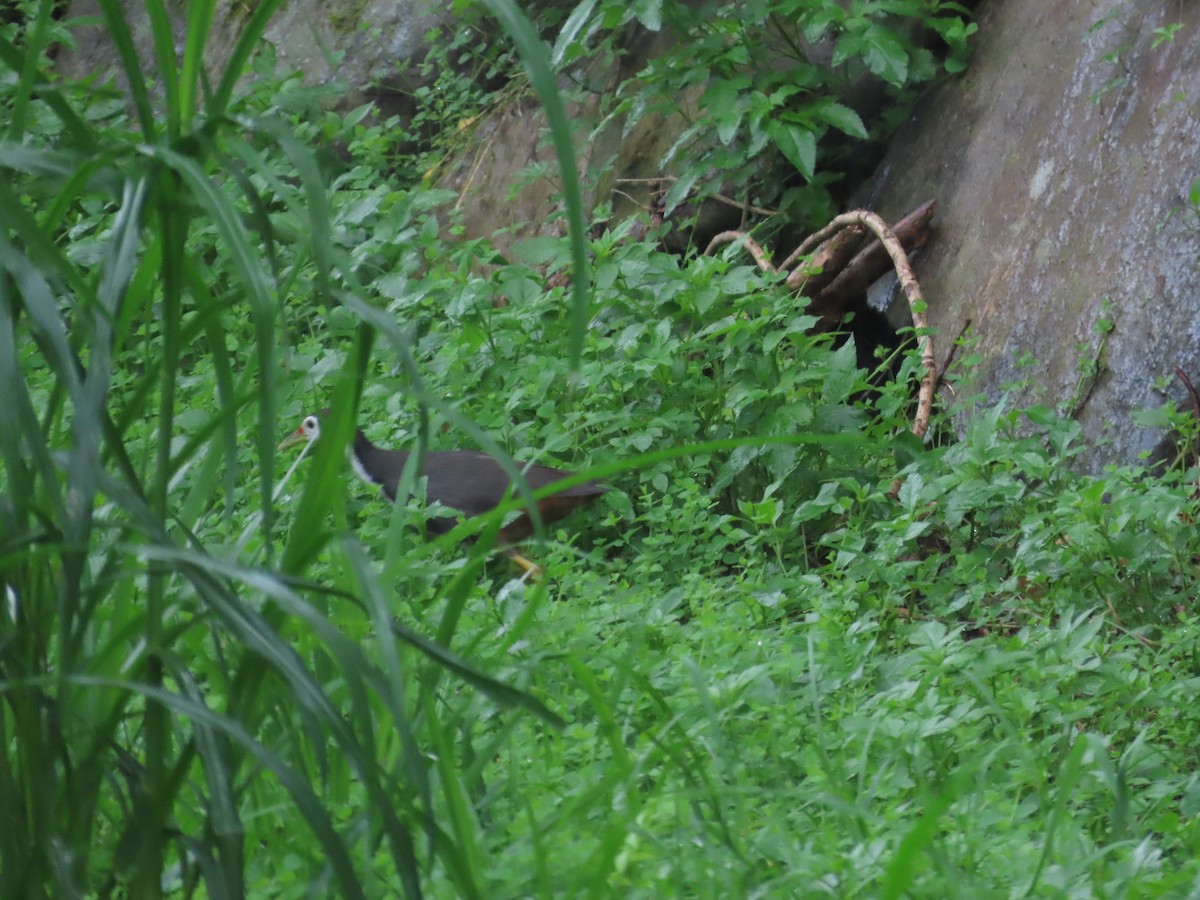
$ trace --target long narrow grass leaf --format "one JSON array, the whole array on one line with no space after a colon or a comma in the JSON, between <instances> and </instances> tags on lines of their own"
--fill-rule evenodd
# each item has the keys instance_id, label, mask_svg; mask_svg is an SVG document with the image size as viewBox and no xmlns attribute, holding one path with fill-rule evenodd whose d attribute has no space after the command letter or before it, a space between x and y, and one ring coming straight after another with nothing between
<instances>
[{"instance_id":1,"label":"long narrow grass leaf","mask_svg":"<svg viewBox=\"0 0 1200 900\"><path fill-rule=\"evenodd\" d=\"M208 39L213 23L215 8L215 0L191 0L187 6L187 22L179 77L180 87L178 100L180 125L183 130L190 130L198 107L197 99L201 84L201 78Z\"/></svg>"},{"instance_id":2,"label":"long narrow grass leaf","mask_svg":"<svg viewBox=\"0 0 1200 900\"><path fill-rule=\"evenodd\" d=\"M158 128L141 63L132 39L132 32L119 0L97 0L103 16L108 34L113 43L122 66L129 92L141 126L144 139L152 142L157 138Z\"/></svg>"},{"instance_id":3,"label":"long narrow grass leaf","mask_svg":"<svg viewBox=\"0 0 1200 900\"><path fill-rule=\"evenodd\" d=\"M63 96L53 80L39 67L34 67L33 71L36 81L38 98L46 103L62 124L73 145L86 151L93 150L96 145L96 138L91 128ZM0 62L17 74L26 70L26 54L7 39L4 35L0 35Z\"/></svg>"},{"instance_id":4,"label":"long narrow grass leaf","mask_svg":"<svg viewBox=\"0 0 1200 900\"><path fill-rule=\"evenodd\" d=\"M238 36L209 105L208 113L211 118L219 118L225 116L234 90L245 69L250 57L274 14L283 4L284 0L266 0L253 7L250 15Z\"/></svg>"},{"instance_id":5,"label":"long narrow grass leaf","mask_svg":"<svg viewBox=\"0 0 1200 900\"><path fill-rule=\"evenodd\" d=\"M591 294L586 252L586 234L581 186L578 171L571 123L562 100L546 48L534 26L512 0L485 0L486 4L513 41L529 73L531 82L545 110L559 164L563 198L566 204L572 260L572 307L568 353L573 366L577 366L581 357L586 330L591 314Z\"/></svg>"},{"instance_id":6,"label":"long narrow grass leaf","mask_svg":"<svg viewBox=\"0 0 1200 900\"><path fill-rule=\"evenodd\" d=\"M38 62L46 46L48 30L51 23L54 6L53 0L41 0L37 4L37 13L31 24L27 21L25 26L26 40L24 65L19 74L15 91L9 105L9 117L8 140L19 142L26 129L30 100L38 80Z\"/></svg>"},{"instance_id":7,"label":"long narrow grass leaf","mask_svg":"<svg viewBox=\"0 0 1200 900\"><path fill-rule=\"evenodd\" d=\"M359 875L355 870L344 839L338 834L330 817L325 811L305 778L259 741L239 722L209 709L201 703L162 688L122 679L84 675L66 676L67 683L77 686L136 693L192 721L200 723L219 732L244 749L264 768L275 776L291 797L301 815L327 855L344 896L365 899ZM0 679L0 694L8 694L37 682L16 683Z\"/></svg>"},{"instance_id":8,"label":"long narrow grass leaf","mask_svg":"<svg viewBox=\"0 0 1200 900\"><path fill-rule=\"evenodd\" d=\"M255 446L260 467L260 503L264 541L268 543L274 518L273 497L274 462L277 439L275 433L277 393L274 303L271 282L237 212L194 160L166 148L151 151L178 172L221 235L222 243L246 289L255 329L255 366L261 390Z\"/></svg>"},{"instance_id":9,"label":"long narrow grass leaf","mask_svg":"<svg viewBox=\"0 0 1200 900\"><path fill-rule=\"evenodd\" d=\"M161 108L166 116L166 140L174 145L182 135L182 128L179 75L179 65L173 28L163 0L143 0L146 16L149 21L153 48L157 65L157 85L162 92ZM193 39L190 33L185 36L185 43Z\"/></svg>"}]
</instances>

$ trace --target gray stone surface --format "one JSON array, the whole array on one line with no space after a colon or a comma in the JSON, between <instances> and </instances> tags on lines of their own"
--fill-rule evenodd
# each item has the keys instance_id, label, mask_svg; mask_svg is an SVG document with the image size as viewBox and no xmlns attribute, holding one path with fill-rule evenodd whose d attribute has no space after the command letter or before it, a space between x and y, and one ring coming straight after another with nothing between
<instances>
[{"instance_id":1,"label":"gray stone surface","mask_svg":"<svg viewBox=\"0 0 1200 900\"><path fill-rule=\"evenodd\" d=\"M319 84L336 79L357 93L389 77L425 50L425 32L452 17L451 4L419 0L288 0L270 22L263 37L275 47L279 73L303 72L306 83ZM60 73L70 78L82 78L115 70L116 56L104 26L98 24L76 30L77 50L61 53L57 63ZM218 0L219 17L208 43L207 67L213 77L223 68L251 8L238 0ZM142 2L121 0L143 67L155 60L150 27ZM96 0L72 0L67 19L90 17L102 22ZM183 39L186 6L168 5L178 46Z\"/></svg>"},{"instance_id":2,"label":"gray stone surface","mask_svg":"<svg viewBox=\"0 0 1200 900\"><path fill-rule=\"evenodd\" d=\"M940 201L935 236L916 265L933 325L940 330L940 359L968 320L984 362L978 374L987 396L995 400L1012 382L1033 378L1035 386L1017 394L1020 401L1072 407L1092 446L1083 463L1090 468L1134 460L1164 437L1134 425L1132 413L1165 401L1153 385L1178 365L1200 382L1200 220L1187 201L1190 184L1200 176L1200 4L1119 0L993 0L981 6L977 50L967 74L947 82L927 96L889 151L873 192L876 208L886 219L898 218L928 198ZM1084 404L1075 402L1081 387L1077 366L1100 344L1093 327L1109 303L1115 329L1103 352L1104 368ZM1183 23L1174 40L1155 44L1155 29ZM1182 386L1172 382L1168 393L1182 402ZM1016 360L1030 354L1038 364L1020 368Z\"/></svg>"}]
</instances>

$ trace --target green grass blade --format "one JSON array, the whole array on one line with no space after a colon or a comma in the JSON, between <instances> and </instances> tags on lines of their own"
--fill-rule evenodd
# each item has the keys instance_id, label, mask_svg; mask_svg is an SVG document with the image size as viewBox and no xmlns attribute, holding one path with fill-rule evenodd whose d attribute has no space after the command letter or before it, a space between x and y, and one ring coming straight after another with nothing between
<instances>
[{"instance_id":1,"label":"green grass blade","mask_svg":"<svg viewBox=\"0 0 1200 900\"><path fill-rule=\"evenodd\" d=\"M374 680L377 693L390 712L392 725L398 733L401 742L403 782L418 796L422 808L426 810L425 825L431 843L438 840L431 785L424 757L410 721L405 686L408 677L390 628L390 610L361 547L355 541L346 541L346 553L361 589L365 607L370 617L382 660L382 668ZM389 828L396 864L409 897L420 897L420 871L413 844L407 830L399 827L399 823L392 819Z\"/></svg>"},{"instance_id":2,"label":"green grass blade","mask_svg":"<svg viewBox=\"0 0 1200 900\"><path fill-rule=\"evenodd\" d=\"M109 36L113 42L122 65L133 104L146 141L156 141L158 130L157 120L152 107L146 82L132 37L132 31L125 17L119 0L97 0L100 7Z\"/></svg>"},{"instance_id":3,"label":"green grass blade","mask_svg":"<svg viewBox=\"0 0 1200 900\"><path fill-rule=\"evenodd\" d=\"M179 114L180 126L185 131L190 130L198 108L198 99L208 38L212 27L215 10L215 0L191 0L187 6L187 21L180 72Z\"/></svg>"},{"instance_id":4,"label":"green grass blade","mask_svg":"<svg viewBox=\"0 0 1200 900\"><path fill-rule=\"evenodd\" d=\"M297 575L306 570L329 537L328 519L342 490L339 475L344 465L344 449L349 443L354 430L353 420L374 336L369 328L360 328L353 352L347 357L331 402L330 413L323 424L322 431L328 436L319 442L310 462L306 485L294 518L280 567L286 574Z\"/></svg>"},{"instance_id":5,"label":"green grass blade","mask_svg":"<svg viewBox=\"0 0 1200 900\"><path fill-rule=\"evenodd\" d=\"M163 94L161 107L166 117L166 140L174 145L182 135L183 125L181 114L179 68L171 22L162 0L144 0L144 7L150 26L158 72L157 83ZM185 37L185 45L196 40L189 32Z\"/></svg>"},{"instance_id":6,"label":"green grass blade","mask_svg":"<svg viewBox=\"0 0 1200 900\"><path fill-rule=\"evenodd\" d=\"M226 115L235 88L245 69L250 58L272 17L283 4L284 0L267 0L254 6L249 18L239 35L216 89L211 99L208 111L209 118L220 118Z\"/></svg>"},{"instance_id":7,"label":"green grass blade","mask_svg":"<svg viewBox=\"0 0 1200 900\"><path fill-rule=\"evenodd\" d=\"M150 151L178 173L194 198L205 211L221 236L223 246L241 279L249 301L255 333L255 351L254 366L260 387L259 417L255 443L260 467L260 492L261 522L264 544L269 546L274 517L273 490L275 452L279 437L275 432L277 401L275 306L271 281L238 213L229 201L210 180L196 161L166 148Z\"/></svg>"},{"instance_id":8,"label":"green grass blade","mask_svg":"<svg viewBox=\"0 0 1200 900\"><path fill-rule=\"evenodd\" d=\"M38 62L46 45L48 30L51 23L54 4L51 0L42 0L37 5L37 13L30 28L27 23L25 31L27 36L24 63L19 73L15 95L11 100L8 139L18 143L25 132L30 100L39 82Z\"/></svg>"},{"instance_id":9,"label":"green grass blade","mask_svg":"<svg viewBox=\"0 0 1200 900\"><path fill-rule=\"evenodd\" d=\"M309 240L317 270L315 275L319 300L328 303L334 298L331 277L333 265L333 239L330 225L332 218L327 187L312 149L299 141L281 122L259 118L253 124L253 128L266 134L276 141L287 156L304 189L302 206L310 232Z\"/></svg>"},{"instance_id":10,"label":"green grass blade","mask_svg":"<svg viewBox=\"0 0 1200 900\"><path fill-rule=\"evenodd\" d=\"M438 714L438 703L431 694L426 694L423 710L428 731L432 738L443 803L455 841L455 848L457 857L453 875L457 894L468 899L485 896L476 882L476 875L485 871L477 824L472 815L467 791L463 783L461 769L457 764L458 755L451 727L444 724Z\"/></svg>"},{"instance_id":11,"label":"green grass blade","mask_svg":"<svg viewBox=\"0 0 1200 900\"><path fill-rule=\"evenodd\" d=\"M236 898L245 896L244 876L245 852L243 843L245 830L239 811L239 800L234 785L234 773L220 742L218 730L202 720L192 719L194 745L202 764L206 789L205 805L213 835L220 854L219 867L213 865L211 874L207 881L210 894L218 887L224 896ZM166 666L182 695L195 704L207 707L203 693L192 673L176 653L165 655Z\"/></svg>"},{"instance_id":12,"label":"green grass blade","mask_svg":"<svg viewBox=\"0 0 1200 900\"><path fill-rule=\"evenodd\" d=\"M522 709L556 728L564 727L565 721L540 701L528 693L498 680L468 663L464 660L397 621L393 620L391 627L395 636L419 650L440 665L449 670L503 707Z\"/></svg>"},{"instance_id":13,"label":"green grass blade","mask_svg":"<svg viewBox=\"0 0 1200 900\"><path fill-rule=\"evenodd\" d=\"M46 282L45 273L51 273L62 280L80 303L93 294L93 288L77 267L71 263L60 247L56 244L53 236L45 231L34 216L28 212L9 184L0 179L0 206L4 211L4 225L14 233L21 243L23 254L37 270L42 280Z\"/></svg>"},{"instance_id":14,"label":"green grass blade","mask_svg":"<svg viewBox=\"0 0 1200 900\"><path fill-rule=\"evenodd\" d=\"M953 783L940 792L925 798L924 808L916 823L910 828L901 840L883 875L880 897L886 900L897 900L910 895L912 884L919 870L918 865L922 856L934 842L939 830L941 817L946 813L957 798L957 785Z\"/></svg>"},{"instance_id":15,"label":"green grass blade","mask_svg":"<svg viewBox=\"0 0 1200 900\"><path fill-rule=\"evenodd\" d=\"M568 351L573 366L578 366L582 353L586 329L591 316L591 295L589 269L587 262L586 231L582 195L571 124L561 97L546 47L536 29L512 0L485 0L486 4L515 44L529 74L531 82L545 110L558 161L569 228L572 263L572 304Z\"/></svg>"},{"instance_id":16,"label":"green grass blade","mask_svg":"<svg viewBox=\"0 0 1200 900\"><path fill-rule=\"evenodd\" d=\"M1060 822L1064 816L1073 796L1075 787L1085 771L1084 760L1090 750L1091 736L1085 731L1075 739L1070 751L1061 761L1056 775L1052 781L1055 799L1045 829L1042 850L1024 896L1030 897L1035 895L1042 875L1051 857Z\"/></svg>"},{"instance_id":17,"label":"green grass blade","mask_svg":"<svg viewBox=\"0 0 1200 900\"><path fill-rule=\"evenodd\" d=\"M95 149L96 139L91 128L62 95L52 79L39 67L34 66L33 71L38 99L45 102L52 112L58 117L70 139L68 143L87 152ZM19 75L26 70L26 53L14 45L4 36L0 34L0 62Z\"/></svg>"},{"instance_id":18,"label":"green grass blade","mask_svg":"<svg viewBox=\"0 0 1200 900\"><path fill-rule=\"evenodd\" d=\"M194 723L199 723L221 734L248 752L258 764L275 776L291 797L297 809L322 847L335 874L343 896L365 900L360 878L349 855L344 838L338 834L331 819L312 790L306 778L260 742L239 722L208 709L203 703L161 688L121 679L82 675L68 677L68 682L76 686L109 689L135 693L159 704ZM0 680L0 694L6 694L24 686Z\"/></svg>"}]
</instances>

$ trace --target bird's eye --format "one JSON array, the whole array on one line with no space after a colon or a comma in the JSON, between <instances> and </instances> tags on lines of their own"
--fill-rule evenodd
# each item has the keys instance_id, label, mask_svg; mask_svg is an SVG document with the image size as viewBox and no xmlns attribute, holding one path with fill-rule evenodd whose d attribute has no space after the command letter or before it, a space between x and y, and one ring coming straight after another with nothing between
<instances>
[{"instance_id":1,"label":"bird's eye","mask_svg":"<svg viewBox=\"0 0 1200 900\"><path fill-rule=\"evenodd\" d=\"M318 427L318 421L316 417L311 415L304 419L302 425L305 433L311 435L317 431Z\"/></svg>"}]
</instances>

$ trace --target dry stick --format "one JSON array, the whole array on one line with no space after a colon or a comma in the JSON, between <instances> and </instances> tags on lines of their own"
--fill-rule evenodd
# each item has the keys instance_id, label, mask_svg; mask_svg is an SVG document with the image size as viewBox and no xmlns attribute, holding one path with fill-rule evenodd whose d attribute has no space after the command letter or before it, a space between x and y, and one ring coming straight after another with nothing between
<instances>
[{"instance_id":1,"label":"dry stick","mask_svg":"<svg viewBox=\"0 0 1200 900\"><path fill-rule=\"evenodd\" d=\"M1191 401L1193 417L1200 420L1200 395L1183 369L1179 366L1174 366L1174 374L1181 380L1185 387ZM1200 477L1197 477L1195 496L1200 496ZM1194 457L1199 455L1194 441L1193 445L1190 449Z\"/></svg>"},{"instance_id":2,"label":"dry stick","mask_svg":"<svg viewBox=\"0 0 1200 900\"><path fill-rule=\"evenodd\" d=\"M1157 649L1158 645L1157 643L1129 629L1122 623L1110 597L1106 597L1106 601L1108 609L1112 617L1112 623L1117 630L1128 636L1133 638L1141 643L1149 649Z\"/></svg>"},{"instance_id":3,"label":"dry stick","mask_svg":"<svg viewBox=\"0 0 1200 900\"><path fill-rule=\"evenodd\" d=\"M761 207L745 202L736 200L721 194L713 194L704 199L710 199L749 213L769 217L779 215L779 210ZM660 176L653 178L621 178L616 180L616 184L653 184L657 182L668 181L673 182L677 180L677 176Z\"/></svg>"},{"instance_id":4,"label":"dry stick","mask_svg":"<svg viewBox=\"0 0 1200 900\"><path fill-rule=\"evenodd\" d=\"M786 281L789 288L805 290L807 296L814 299L840 275L857 256L860 243L867 231L860 226L851 226L843 230L822 244L812 255L808 264L796 267L788 275ZM793 261L786 261L779 268L786 271Z\"/></svg>"},{"instance_id":5,"label":"dry stick","mask_svg":"<svg viewBox=\"0 0 1200 900\"><path fill-rule=\"evenodd\" d=\"M475 179L481 167L485 153L489 150L495 140L495 136L491 135L479 149L473 165L466 181L460 191L460 193L454 204L454 209L458 211L465 199L467 193Z\"/></svg>"},{"instance_id":6,"label":"dry stick","mask_svg":"<svg viewBox=\"0 0 1200 900\"><path fill-rule=\"evenodd\" d=\"M937 379L937 364L925 314L925 304L920 289L905 252L896 236L882 218L870 211L856 210L835 217L828 226L807 239L801 246L815 246L840 229L857 224L870 229L888 252L909 305L915 331L921 346L922 363L926 371L919 390L917 411L911 431L917 436L923 438L928 430Z\"/></svg>"},{"instance_id":7,"label":"dry stick","mask_svg":"<svg viewBox=\"0 0 1200 900\"><path fill-rule=\"evenodd\" d=\"M953 385L947 378L961 344L963 337L972 324L972 319L967 317L955 340L951 343L950 348L935 384L935 391L940 391L943 387L947 389L953 398L956 394Z\"/></svg>"},{"instance_id":8,"label":"dry stick","mask_svg":"<svg viewBox=\"0 0 1200 900\"><path fill-rule=\"evenodd\" d=\"M1183 384L1188 394L1191 404L1193 417L1200 420L1200 395L1185 372L1180 366L1176 365L1173 369L1175 375Z\"/></svg>"},{"instance_id":9,"label":"dry stick","mask_svg":"<svg viewBox=\"0 0 1200 900\"><path fill-rule=\"evenodd\" d=\"M855 297L865 294L872 283L878 279L890 265L886 249L875 238L868 238L861 250L845 262L839 270L827 276L823 274L807 285L806 294L813 299L808 312L835 321ZM929 227L936 205L931 200L889 227L908 259L928 241ZM866 231L865 227L859 225L846 228L822 244L813 254L813 258L821 256L824 250L837 242L845 235L852 232L856 235Z\"/></svg>"},{"instance_id":10,"label":"dry stick","mask_svg":"<svg viewBox=\"0 0 1200 900\"><path fill-rule=\"evenodd\" d=\"M925 305L919 286L902 245L890 227L876 214L866 210L857 210L837 216L826 226L806 239L787 259L789 265L843 229L855 225L864 227L874 233L889 255L909 306L914 328L920 342L922 363L926 371L922 379L918 397L918 406L912 428L912 433L923 439L928 430L937 380L937 366L932 343L924 313ZM713 238L705 253L711 253L715 247L738 240L743 240L762 270L773 273L777 272L760 246L743 232L732 231L722 233Z\"/></svg>"},{"instance_id":11,"label":"dry stick","mask_svg":"<svg viewBox=\"0 0 1200 900\"><path fill-rule=\"evenodd\" d=\"M770 262L766 252L754 239L744 232L740 231L725 231L714 236L705 250L704 255L712 255L717 248L725 244L739 241L743 242L752 255L761 270L770 274L777 274L777 270Z\"/></svg>"}]
</instances>

